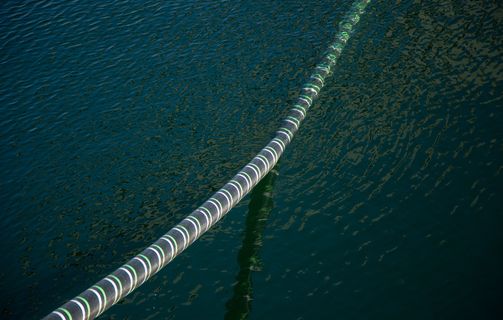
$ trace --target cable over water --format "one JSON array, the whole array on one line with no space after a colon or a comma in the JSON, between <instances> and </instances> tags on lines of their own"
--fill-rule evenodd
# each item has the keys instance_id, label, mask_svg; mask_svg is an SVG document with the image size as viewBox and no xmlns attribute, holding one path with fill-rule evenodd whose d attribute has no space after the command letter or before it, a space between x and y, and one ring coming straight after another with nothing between
<instances>
[{"instance_id":1,"label":"cable over water","mask_svg":"<svg viewBox=\"0 0 503 320\"><path fill-rule=\"evenodd\" d=\"M370 0L357 0L340 23L335 39L303 88L296 102L271 141L240 171L226 184L204 203L154 243L122 266L44 318L53 320L57 319L68 320L94 319L134 290L159 271L222 218L273 168L299 128L313 102L324 85L354 29Z\"/></svg>"}]
</instances>

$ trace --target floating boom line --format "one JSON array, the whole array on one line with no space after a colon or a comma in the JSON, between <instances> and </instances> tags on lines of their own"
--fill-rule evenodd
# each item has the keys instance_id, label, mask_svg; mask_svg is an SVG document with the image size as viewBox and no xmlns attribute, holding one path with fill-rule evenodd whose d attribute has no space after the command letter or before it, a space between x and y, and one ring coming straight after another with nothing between
<instances>
[{"instance_id":1,"label":"floating boom line","mask_svg":"<svg viewBox=\"0 0 503 320\"><path fill-rule=\"evenodd\" d=\"M349 11L340 23L335 39L310 77L308 82L304 85L296 102L282 123L275 136L252 160L228 182L202 205L194 211L149 247L107 276L45 317L44 320L89 320L97 317L141 285L164 267L209 229L231 210L275 165L287 146L291 141L325 83L359 20L370 0L356 0L352 5Z\"/></svg>"}]
</instances>

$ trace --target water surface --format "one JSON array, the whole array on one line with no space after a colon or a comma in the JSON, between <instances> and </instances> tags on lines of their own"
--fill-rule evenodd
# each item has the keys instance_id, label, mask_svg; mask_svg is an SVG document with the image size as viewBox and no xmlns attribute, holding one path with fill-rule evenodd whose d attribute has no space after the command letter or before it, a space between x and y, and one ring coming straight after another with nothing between
<instances>
[{"instance_id":1,"label":"water surface","mask_svg":"<svg viewBox=\"0 0 503 320\"><path fill-rule=\"evenodd\" d=\"M6 1L0 5L0 237L4 262L0 270L1 317L8 319L40 318L101 278L155 240L219 188L267 142L336 31L338 22L351 4L346 1L111 1ZM284 154L267 204L267 223L259 229L260 244L253 253L260 259L249 274L252 294L247 315L251 319L404 319L496 318L500 313L503 260L502 205L503 137L502 60L503 8L497 1L372 1L321 95L289 149ZM249 196L211 231L146 284L104 314L103 319L173 319L224 318L233 304L243 262L238 255L246 247L247 217L254 212Z\"/></svg>"}]
</instances>

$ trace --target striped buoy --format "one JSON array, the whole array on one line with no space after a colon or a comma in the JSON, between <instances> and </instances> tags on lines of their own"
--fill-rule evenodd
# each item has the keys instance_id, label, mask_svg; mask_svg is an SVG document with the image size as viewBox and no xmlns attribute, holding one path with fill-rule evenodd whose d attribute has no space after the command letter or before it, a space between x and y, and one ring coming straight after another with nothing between
<instances>
[{"instance_id":1,"label":"striped buoy","mask_svg":"<svg viewBox=\"0 0 503 320\"><path fill-rule=\"evenodd\" d=\"M357 0L353 4L349 12L340 23L338 33L319 64L315 68L307 83L302 88L299 97L273 138L249 163L226 184L203 204L150 246L116 270L98 282L45 317L46 320L69 320L94 319L134 290L159 271L222 218L272 169L299 128L313 102L320 92L351 35L354 27L358 22L370 0Z\"/></svg>"}]
</instances>

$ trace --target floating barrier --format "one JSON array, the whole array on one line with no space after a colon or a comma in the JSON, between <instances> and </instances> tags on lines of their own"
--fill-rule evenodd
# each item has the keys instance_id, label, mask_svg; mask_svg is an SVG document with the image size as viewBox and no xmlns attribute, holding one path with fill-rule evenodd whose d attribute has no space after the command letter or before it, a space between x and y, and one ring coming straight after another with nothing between
<instances>
[{"instance_id":1,"label":"floating barrier","mask_svg":"<svg viewBox=\"0 0 503 320\"><path fill-rule=\"evenodd\" d=\"M358 0L353 3L349 12L339 24L339 29L334 41L329 47L321 61L316 67L308 82L304 85L296 102L271 141L240 171L226 184L198 208L154 243L122 266L44 318L48 320L69 320L94 319L141 285L165 266L229 212L275 165L287 146L292 140L313 102L318 95L352 33L354 27L358 22L370 0Z\"/></svg>"}]
</instances>

